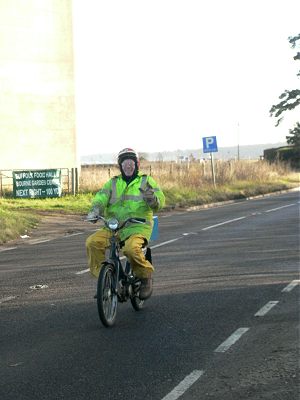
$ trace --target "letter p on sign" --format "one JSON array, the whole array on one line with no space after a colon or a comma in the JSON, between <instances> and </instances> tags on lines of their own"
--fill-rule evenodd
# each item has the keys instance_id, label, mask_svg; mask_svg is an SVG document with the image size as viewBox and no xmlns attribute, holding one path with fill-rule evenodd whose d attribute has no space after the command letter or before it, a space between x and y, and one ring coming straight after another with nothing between
<instances>
[{"instance_id":1,"label":"letter p on sign","mask_svg":"<svg viewBox=\"0 0 300 400\"><path fill-rule=\"evenodd\" d=\"M217 152L218 150L216 136L212 136L210 137L204 137L202 138L203 144L203 152L206 153Z\"/></svg>"}]
</instances>

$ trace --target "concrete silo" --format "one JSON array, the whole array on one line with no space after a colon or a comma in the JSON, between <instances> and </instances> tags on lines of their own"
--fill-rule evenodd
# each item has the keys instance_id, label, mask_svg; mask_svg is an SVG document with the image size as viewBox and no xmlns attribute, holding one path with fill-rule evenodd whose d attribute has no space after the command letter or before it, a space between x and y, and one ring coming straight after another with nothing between
<instances>
[{"instance_id":1,"label":"concrete silo","mask_svg":"<svg viewBox=\"0 0 300 400\"><path fill-rule=\"evenodd\" d=\"M76 150L73 55L72 30L72 0L0 0L0 170L23 169L71 168L78 167L78 160Z\"/></svg>"}]
</instances>

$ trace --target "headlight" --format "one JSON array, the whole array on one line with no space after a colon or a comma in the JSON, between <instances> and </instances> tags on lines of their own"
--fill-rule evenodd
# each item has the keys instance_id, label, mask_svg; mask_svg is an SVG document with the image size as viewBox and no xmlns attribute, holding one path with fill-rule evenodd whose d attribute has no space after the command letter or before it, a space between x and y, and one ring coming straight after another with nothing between
<instances>
[{"instance_id":1,"label":"headlight","mask_svg":"<svg viewBox=\"0 0 300 400\"><path fill-rule=\"evenodd\" d=\"M118 220L114 218L113 218L109 220L108 223L108 227L112 230L116 230L118 228L119 224Z\"/></svg>"}]
</instances>

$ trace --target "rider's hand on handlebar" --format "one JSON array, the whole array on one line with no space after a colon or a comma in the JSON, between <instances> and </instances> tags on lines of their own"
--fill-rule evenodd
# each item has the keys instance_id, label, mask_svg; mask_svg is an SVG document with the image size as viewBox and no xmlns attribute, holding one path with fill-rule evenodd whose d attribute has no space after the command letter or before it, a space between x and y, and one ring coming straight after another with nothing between
<instances>
[{"instance_id":1,"label":"rider's hand on handlebar","mask_svg":"<svg viewBox=\"0 0 300 400\"><path fill-rule=\"evenodd\" d=\"M145 189L140 188L139 190L140 190L144 200L151 208L155 208L158 204L158 200L154 193L154 189L147 183L147 185Z\"/></svg>"},{"instance_id":2,"label":"rider's hand on handlebar","mask_svg":"<svg viewBox=\"0 0 300 400\"><path fill-rule=\"evenodd\" d=\"M87 218L87 219L89 222L96 223L99 218L100 214L101 216L100 209L99 207L95 207L88 213Z\"/></svg>"}]
</instances>

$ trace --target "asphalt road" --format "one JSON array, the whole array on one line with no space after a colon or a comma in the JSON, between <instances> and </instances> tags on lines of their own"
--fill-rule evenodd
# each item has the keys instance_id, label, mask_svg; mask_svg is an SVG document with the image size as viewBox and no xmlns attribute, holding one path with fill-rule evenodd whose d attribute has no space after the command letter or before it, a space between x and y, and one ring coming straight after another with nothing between
<instances>
[{"instance_id":1,"label":"asphalt road","mask_svg":"<svg viewBox=\"0 0 300 400\"><path fill-rule=\"evenodd\" d=\"M82 399L191 400L207 399L226 400L262 399L299 400L299 192L291 192L192 212L170 213L159 218L159 239L153 243L153 257L156 268L153 296L146 302L144 310L136 313L129 303L119 305L116 327L108 328L103 327L98 318L94 296L96 283L86 271L84 242L89 232L55 239L43 243L20 246L0 252L0 400ZM35 290L36 285L46 286Z\"/></svg>"}]
</instances>

